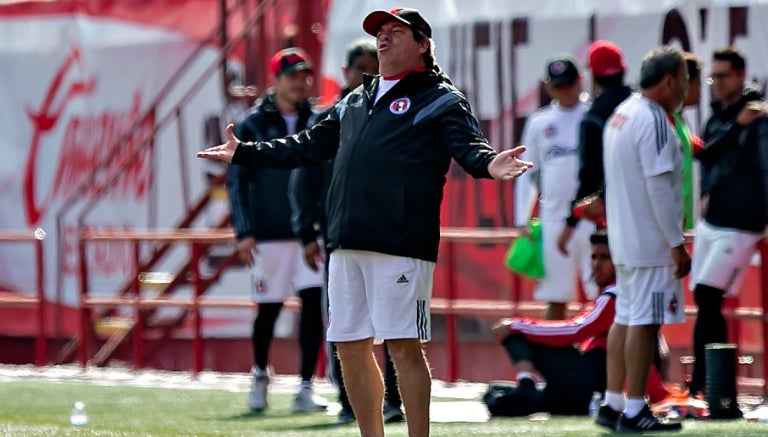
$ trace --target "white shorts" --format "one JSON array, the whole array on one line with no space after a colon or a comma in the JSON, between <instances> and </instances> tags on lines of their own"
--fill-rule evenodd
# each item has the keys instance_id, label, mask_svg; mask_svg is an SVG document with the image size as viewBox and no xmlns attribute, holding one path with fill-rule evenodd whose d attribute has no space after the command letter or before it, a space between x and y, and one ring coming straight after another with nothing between
<instances>
[{"instance_id":1,"label":"white shorts","mask_svg":"<svg viewBox=\"0 0 768 437\"><path fill-rule=\"evenodd\" d=\"M331 253L329 263L329 282L328 287L330 324L327 334L328 341L343 342L373 338L377 340L404 339L419 339L427 342L431 339L430 309L435 263L418 259L366 251L339 249Z\"/></svg>"},{"instance_id":2,"label":"white shorts","mask_svg":"<svg viewBox=\"0 0 768 437\"><path fill-rule=\"evenodd\" d=\"M303 249L300 243L296 241L279 241L273 242L257 243L257 249L253 252L254 262L251 272L251 283L253 300L260 303L273 303L282 302L295 295L296 291L314 287L323 288L323 268L316 272L310 269L304 260Z\"/></svg>"},{"instance_id":3,"label":"white shorts","mask_svg":"<svg viewBox=\"0 0 768 437\"><path fill-rule=\"evenodd\" d=\"M675 266L651 267L628 267L624 265L616 265L617 285L616 314L614 320L617 325L633 326L685 323L685 303L681 280L674 276Z\"/></svg>"},{"instance_id":4,"label":"white shorts","mask_svg":"<svg viewBox=\"0 0 768 437\"><path fill-rule=\"evenodd\" d=\"M542 236L544 259L546 276L539 281L534 293L534 298L539 301L565 303L577 301L577 281L580 279L587 298L591 300L596 297L597 287L592 279L591 262L591 255L592 249L589 239L595 228L594 224L582 219L575 228L567 248L569 253L568 257L562 254L557 247L558 237L566 225L562 219L542 221Z\"/></svg>"},{"instance_id":5,"label":"white shorts","mask_svg":"<svg viewBox=\"0 0 768 437\"><path fill-rule=\"evenodd\" d=\"M726 295L734 296L738 295L739 289L750 261L756 250L756 245L762 238L762 234L742 231L731 229L714 227L702 219L696 224L692 261L692 269L690 285L693 289L698 283L726 291Z\"/></svg>"}]
</instances>

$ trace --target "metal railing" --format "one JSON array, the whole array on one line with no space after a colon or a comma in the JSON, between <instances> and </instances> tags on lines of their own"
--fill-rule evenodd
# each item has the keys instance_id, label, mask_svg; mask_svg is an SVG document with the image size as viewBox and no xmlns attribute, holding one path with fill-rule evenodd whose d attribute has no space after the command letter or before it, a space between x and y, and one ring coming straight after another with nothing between
<instances>
[{"instance_id":1,"label":"metal railing","mask_svg":"<svg viewBox=\"0 0 768 437\"><path fill-rule=\"evenodd\" d=\"M0 243L29 243L34 244L36 273L34 296L22 295L15 293L0 292L0 306L17 307L36 307L35 365L40 366L47 364L47 339L45 327L45 309L46 303L44 281L45 277L43 243L45 232L39 228L35 230L19 231L0 231Z\"/></svg>"},{"instance_id":2,"label":"metal railing","mask_svg":"<svg viewBox=\"0 0 768 437\"><path fill-rule=\"evenodd\" d=\"M92 298L88 296L88 286L85 271L81 273L81 316L80 334L84 339L89 333L89 308L128 306L135 308L136 317L141 317L138 309L168 306L191 309L194 316L193 361L193 372L200 372L203 368L203 348L200 309L208 307L229 308L257 308L249 298L203 299L201 293L204 281L199 272L200 249L203 245L234 241L232 230L218 230L214 231L196 230L154 231L132 231L83 231L80 236L80 249L83 260L86 243L117 241L131 241L137 244L142 241L163 241L190 245L192 254L192 277L195 291L190 299L168 298L156 299L139 296L108 298ZM520 235L516 229L484 229L443 227L441 231L441 248L444 261L445 298L433 298L431 309L433 313L446 315L446 349L448 368L448 380L452 382L458 379L458 345L456 321L459 316L470 315L510 316L519 313L544 310L544 304L521 300L520 277L510 272L512 300L476 299L462 299L457 297L456 282L456 244L487 243L508 244ZM762 322L763 344L768 338L768 320L766 308L768 304L768 244L761 242L758 247L762 262L760 268L762 299L760 307L736 307L724 310L724 314L730 321L757 320ZM688 305L685 309L686 317L696 316L696 307ZM85 366L87 362L87 349L81 349L80 364ZM137 320L136 343L141 343L141 321ZM763 391L768 381L768 366L764 365ZM288 302L288 307L295 309L301 305L295 300ZM141 346L134 345L134 352L140 355ZM688 243L692 242L693 235L689 233L686 237ZM575 303L570 310L579 310Z\"/></svg>"}]
</instances>

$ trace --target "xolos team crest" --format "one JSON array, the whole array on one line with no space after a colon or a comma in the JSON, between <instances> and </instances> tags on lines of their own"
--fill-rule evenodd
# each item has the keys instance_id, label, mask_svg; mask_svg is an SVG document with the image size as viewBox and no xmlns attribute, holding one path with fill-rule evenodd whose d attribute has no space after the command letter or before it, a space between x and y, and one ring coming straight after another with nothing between
<instances>
[{"instance_id":1,"label":"xolos team crest","mask_svg":"<svg viewBox=\"0 0 768 437\"><path fill-rule=\"evenodd\" d=\"M408 111L411 103L409 97L404 97L396 100L391 103L389 107L390 112L396 115L402 114Z\"/></svg>"}]
</instances>

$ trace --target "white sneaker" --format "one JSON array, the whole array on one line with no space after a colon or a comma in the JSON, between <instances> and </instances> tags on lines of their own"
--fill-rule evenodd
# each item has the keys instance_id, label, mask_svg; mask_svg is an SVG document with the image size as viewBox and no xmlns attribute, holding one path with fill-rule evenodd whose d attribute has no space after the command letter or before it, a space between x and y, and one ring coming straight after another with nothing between
<instances>
[{"instance_id":1,"label":"white sneaker","mask_svg":"<svg viewBox=\"0 0 768 437\"><path fill-rule=\"evenodd\" d=\"M292 413L296 413L318 411L324 410L327 408L328 404L327 400L319 396L315 396L310 389L304 388L299 390L294 400L291 410Z\"/></svg>"},{"instance_id":2,"label":"white sneaker","mask_svg":"<svg viewBox=\"0 0 768 437\"><path fill-rule=\"evenodd\" d=\"M252 378L252 384L248 399L248 406L253 411L262 411L266 409L268 405L267 398L267 393L269 382L269 377L267 376L258 377L254 375Z\"/></svg>"}]
</instances>

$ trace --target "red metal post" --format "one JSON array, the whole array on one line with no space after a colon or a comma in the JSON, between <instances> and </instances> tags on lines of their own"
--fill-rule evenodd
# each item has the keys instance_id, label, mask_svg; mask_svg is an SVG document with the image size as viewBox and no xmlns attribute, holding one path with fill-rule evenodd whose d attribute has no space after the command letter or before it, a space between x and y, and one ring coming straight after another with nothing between
<instances>
[{"instance_id":1,"label":"red metal post","mask_svg":"<svg viewBox=\"0 0 768 437\"><path fill-rule=\"evenodd\" d=\"M757 245L760 252L761 261L760 268L761 277L762 301L761 299L763 314L762 321L763 351L763 388L764 398L768 393L768 242L764 240Z\"/></svg>"},{"instance_id":2,"label":"red metal post","mask_svg":"<svg viewBox=\"0 0 768 437\"><path fill-rule=\"evenodd\" d=\"M37 332L35 354L35 365L42 366L46 364L47 360L47 335L45 331L45 310L46 302L44 288L44 263L42 239L35 239L35 245L37 272L37 296L38 300L37 313Z\"/></svg>"},{"instance_id":3,"label":"red metal post","mask_svg":"<svg viewBox=\"0 0 768 437\"><path fill-rule=\"evenodd\" d=\"M85 367L87 363L89 352L90 338L89 334L90 330L90 310L86 303L88 292L87 267L87 259L85 240L81 232L78 236L79 265L80 293L80 327L79 325L80 336L79 359L81 367Z\"/></svg>"},{"instance_id":4,"label":"red metal post","mask_svg":"<svg viewBox=\"0 0 768 437\"><path fill-rule=\"evenodd\" d=\"M193 305L194 328L193 347L193 373L196 374L203 370L203 354L202 331L202 326L201 313L199 305L199 298L203 289L199 269L199 265L201 257L201 249L198 243L192 241L191 246L192 257L191 262L191 270L194 282Z\"/></svg>"},{"instance_id":5,"label":"red metal post","mask_svg":"<svg viewBox=\"0 0 768 437\"><path fill-rule=\"evenodd\" d=\"M456 298L455 281L454 241L446 241L446 251L447 291L446 333L446 344L448 372L448 382L455 382L458 378L456 319L453 309L454 299Z\"/></svg>"},{"instance_id":6,"label":"red metal post","mask_svg":"<svg viewBox=\"0 0 768 437\"><path fill-rule=\"evenodd\" d=\"M141 369L145 367L143 340L144 342L144 315L139 303L141 299L141 285L139 277L141 273L140 252L140 242L135 240L133 244L134 276L134 287L133 294L136 299L136 304L134 308L135 324L133 328L133 346L134 368Z\"/></svg>"}]
</instances>

